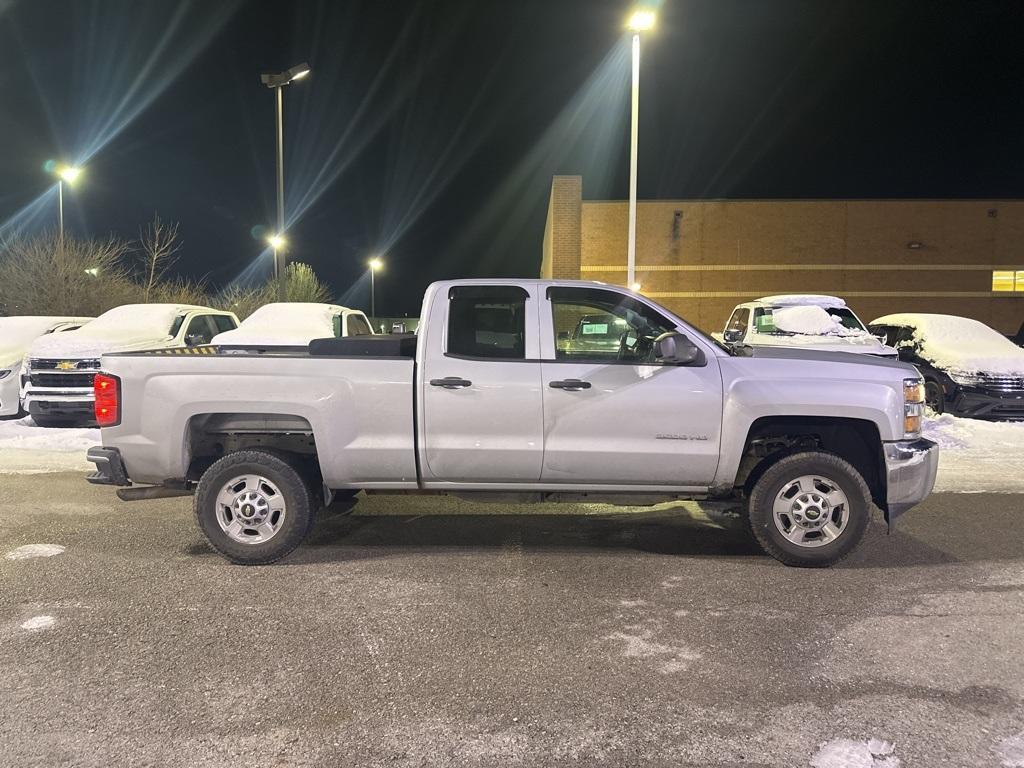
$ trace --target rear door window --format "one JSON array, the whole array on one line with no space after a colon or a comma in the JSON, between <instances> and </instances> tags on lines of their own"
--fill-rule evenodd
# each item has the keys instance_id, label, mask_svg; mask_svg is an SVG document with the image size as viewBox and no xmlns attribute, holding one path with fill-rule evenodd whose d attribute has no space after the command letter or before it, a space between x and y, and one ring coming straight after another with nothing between
<instances>
[{"instance_id":1,"label":"rear door window","mask_svg":"<svg viewBox=\"0 0 1024 768\"><path fill-rule=\"evenodd\" d=\"M515 359L525 359L525 320L527 293L523 288L516 286L455 286L449 291L447 354L474 358Z\"/></svg>"}]
</instances>

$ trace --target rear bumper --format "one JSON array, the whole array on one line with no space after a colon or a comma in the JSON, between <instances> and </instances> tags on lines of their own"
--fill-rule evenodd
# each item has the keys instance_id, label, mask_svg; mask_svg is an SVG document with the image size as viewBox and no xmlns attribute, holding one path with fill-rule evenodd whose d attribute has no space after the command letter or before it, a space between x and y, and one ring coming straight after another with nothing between
<instances>
[{"instance_id":1,"label":"rear bumper","mask_svg":"<svg viewBox=\"0 0 1024 768\"><path fill-rule=\"evenodd\" d=\"M887 511L886 518L890 525L899 516L922 501L933 489L938 468L939 448L935 442L922 438L914 440L889 442L883 443L887 477Z\"/></svg>"},{"instance_id":2,"label":"rear bumper","mask_svg":"<svg viewBox=\"0 0 1024 768\"><path fill-rule=\"evenodd\" d=\"M120 486L124 487L131 486L132 482L128 478L124 464L118 449L95 446L87 450L87 460L95 464L98 470L86 476L87 481L93 484Z\"/></svg>"}]
</instances>

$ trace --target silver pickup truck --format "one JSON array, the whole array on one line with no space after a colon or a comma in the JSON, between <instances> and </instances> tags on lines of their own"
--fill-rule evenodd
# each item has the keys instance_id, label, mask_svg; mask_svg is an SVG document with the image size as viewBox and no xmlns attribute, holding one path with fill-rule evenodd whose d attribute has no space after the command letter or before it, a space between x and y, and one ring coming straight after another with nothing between
<instances>
[{"instance_id":1,"label":"silver pickup truck","mask_svg":"<svg viewBox=\"0 0 1024 768\"><path fill-rule=\"evenodd\" d=\"M434 283L425 294L418 336L316 340L305 349L258 350L198 348L184 355L139 352L105 355L94 388L103 444L87 453L97 469L89 481L120 486L122 499L193 494L197 522L212 546L235 563L262 564L280 559L304 541L320 505L356 492L443 493L484 500L585 501L644 506L681 498L744 505L751 530L767 553L789 565L830 566L857 547L877 506L889 523L931 492L937 468L938 446L920 436L923 401L922 379L911 365L866 356L790 349L728 349L643 296L601 283L534 280L465 280ZM582 318L604 340L615 330L617 344L594 344L575 332Z\"/></svg>"}]
</instances>

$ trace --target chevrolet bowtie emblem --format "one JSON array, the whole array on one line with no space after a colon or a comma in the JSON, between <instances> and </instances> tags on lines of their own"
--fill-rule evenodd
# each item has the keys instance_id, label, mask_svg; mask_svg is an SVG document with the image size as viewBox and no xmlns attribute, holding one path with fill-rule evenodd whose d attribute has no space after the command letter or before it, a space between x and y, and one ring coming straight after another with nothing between
<instances>
[{"instance_id":1,"label":"chevrolet bowtie emblem","mask_svg":"<svg viewBox=\"0 0 1024 768\"><path fill-rule=\"evenodd\" d=\"M76 363L69 361L61 361L57 363L56 368L57 370L66 371L71 371L76 369Z\"/></svg>"}]
</instances>

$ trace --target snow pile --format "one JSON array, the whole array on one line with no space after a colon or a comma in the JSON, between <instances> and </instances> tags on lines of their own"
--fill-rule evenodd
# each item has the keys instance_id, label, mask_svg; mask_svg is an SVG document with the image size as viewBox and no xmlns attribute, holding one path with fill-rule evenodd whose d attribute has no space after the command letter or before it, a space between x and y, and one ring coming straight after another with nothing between
<instances>
[{"instance_id":1,"label":"snow pile","mask_svg":"<svg viewBox=\"0 0 1024 768\"><path fill-rule=\"evenodd\" d=\"M311 303L272 303L264 306L257 310L236 329L219 334L213 338L212 343L220 345L269 345L274 346L307 345L314 339L335 337L335 319L345 311L344 307L334 305Z\"/></svg>"},{"instance_id":2,"label":"snow pile","mask_svg":"<svg viewBox=\"0 0 1024 768\"><path fill-rule=\"evenodd\" d=\"M15 560L28 559L42 557L52 557L63 553L65 549L64 545L50 544L31 544L24 545L8 552L5 557L9 560Z\"/></svg>"},{"instance_id":3,"label":"snow pile","mask_svg":"<svg viewBox=\"0 0 1024 768\"><path fill-rule=\"evenodd\" d=\"M1024 475L1014 469L1024 454L1024 423L996 422L959 418L946 414L939 416L929 413L923 424L922 436L935 442L940 446L939 467L935 488L936 492L1024 492Z\"/></svg>"},{"instance_id":4,"label":"snow pile","mask_svg":"<svg viewBox=\"0 0 1024 768\"><path fill-rule=\"evenodd\" d=\"M839 336L843 337L852 336L861 337L869 335L866 331L848 328L844 326L840 319L828 313L824 308L814 305L803 305L782 307L773 310L772 319L776 329L788 333L811 336Z\"/></svg>"},{"instance_id":5,"label":"snow pile","mask_svg":"<svg viewBox=\"0 0 1024 768\"><path fill-rule=\"evenodd\" d=\"M899 768L901 761L894 755L895 745L891 742L873 738L866 741L857 741L849 739L840 739L821 745L810 761L811 768Z\"/></svg>"},{"instance_id":6,"label":"snow pile","mask_svg":"<svg viewBox=\"0 0 1024 768\"><path fill-rule=\"evenodd\" d=\"M756 301L781 307L796 306L816 306L826 308L843 308L847 306L844 300L835 296L806 294L786 294L763 297L756 300Z\"/></svg>"},{"instance_id":7,"label":"snow pile","mask_svg":"<svg viewBox=\"0 0 1024 768\"><path fill-rule=\"evenodd\" d=\"M914 328L913 339L921 345L920 354L940 368L968 373L990 373L1000 375L1024 375L1024 350L996 331L976 320L954 316L933 314L904 313L885 316L872 323Z\"/></svg>"},{"instance_id":8,"label":"snow pile","mask_svg":"<svg viewBox=\"0 0 1024 768\"><path fill-rule=\"evenodd\" d=\"M84 458L88 448L101 443L99 429L84 428L64 429L45 429L35 426L30 417L13 421L0 421L0 474L24 474L61 471L88 471L96 468Z\"/></svg>"},{"instance_id":9,"label":"snow pile","mask_svg":"<svg viewBox=\"0 0 1024 768\"><path fill-rule=\"evenodd\" d=\"M198 308L185 305L153 304L149 305L122 305L107 312L76 330L43 337L36 340L29 352L30 357L39 358L73 357L78 358L97 357L105 352L118 351L159 344L171 338L170 331L179 314Z\"/></svg>"}]
</instances>

